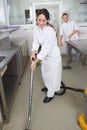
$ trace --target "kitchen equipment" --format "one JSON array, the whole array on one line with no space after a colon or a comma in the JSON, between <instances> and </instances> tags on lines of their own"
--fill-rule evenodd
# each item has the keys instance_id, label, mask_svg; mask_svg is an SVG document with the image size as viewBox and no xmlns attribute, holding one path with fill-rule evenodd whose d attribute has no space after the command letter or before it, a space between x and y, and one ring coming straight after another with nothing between
<instances>
[{"instance_id":1,"label":"kitchen equipment","mask_svg":"<svg viewBox=\"0 0 87 130\"><path fill-rule=\"evenodd\" d=\"M18 59L20 60L18 60L20 68L20 77L22 77L23 73L27 63L28 63L28 51L27 40L24 38L15 38L17 39L13 38L11 40L12 45L13 45L19 48L18 55Z\"/></svg>"}]
</instances>

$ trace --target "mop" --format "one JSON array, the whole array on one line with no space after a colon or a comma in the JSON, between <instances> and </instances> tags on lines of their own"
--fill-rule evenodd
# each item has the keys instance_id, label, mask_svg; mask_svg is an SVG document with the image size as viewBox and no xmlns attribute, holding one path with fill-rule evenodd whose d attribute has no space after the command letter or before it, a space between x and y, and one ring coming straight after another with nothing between
<instances>
[{"instance_id":1,"label":"mop","mask_svg":"<svg viewBox=\"0 0 87 130\"><path fill-rule=\"evenodd\" d=\"M32 106L32 102L33 88L33 82L34 72L33 68L31 68L30 75L30 80L29 93L29 99L28 112L27 124L25 130L29 130L30 129L31 117ZM63 82L61 82L61 91L59 93L55 93L55 95L59 96L63 95L66 91L65 86ZM32 58L32 64L33 62L33 61L36 59ZM37 68L40 64L40 61L37 65Z\"/></svg>"}]
</instances>

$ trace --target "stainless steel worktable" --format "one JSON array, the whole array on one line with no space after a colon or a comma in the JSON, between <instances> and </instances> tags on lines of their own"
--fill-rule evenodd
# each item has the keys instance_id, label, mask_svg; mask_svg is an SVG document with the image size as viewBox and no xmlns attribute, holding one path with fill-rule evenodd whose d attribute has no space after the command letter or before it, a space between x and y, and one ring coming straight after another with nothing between
<instances>
[{"instance_id":1,"label":"stainless steel worktable","mask_svg":"<svg viewBox=\"0 0 87 130\"><path fill-rule=\"evenodd\" d=\"M8 108L7 103L6 96L3 86L3 80L2 79L3 75L8 67L8 65L11 60L14 56L15 55L17 54L18 50L18 48L13 48L15 49L1 50L0 51L0 58L2 58L3 56L3 58L0 62L0 94L2 102L4 112L6 119L7 123L9 120L8 113L8 109L7 106Z\"/></svg>"},{"instance_id":2,"label":"stainless steel worktable","mask_svg":"<svg viewBox=\"0 0 87 130\"><path fill-rule=\"evenodd\" d=\"M11 49L13 48L5 50L0 50L0 57L4 57L4 58L0 63L0 73L5 66L6 66L13 56L17 53L18 49L18 47L14 48L16 49Z\"/></svg>"},{"instance_id":3,"label":"stainless steel worktable","mask_svg":"<svg viewBox=\"0 0 87 130\"><path fill-rule=\"evenodd\" d=\"M87 48L87 39L81 39L79 40L72 40L66 41L67 44L71 46L76 50L78 50L81 54L81 61L84 66L86 62ZM65 67L66 69L70 68L69 63L67 61L67 66Z\"/></svg>"},{"instance_id":4,"label":"stainless steel worktable","mask_svg":"<svg viewBox=\"0 0 87 130\"><path fill-rule=\"evenodd\" d=\"M18 40L16 37L16 42L13 41L13 39L11 43L11 39L9 37L9 32L14 31L14 28L9 28L9 31L7 28L5 29L1 29L0 32L0 117L2 117L2 120L0 120L0 126L3 126L3 121L5 116L6 122L9 122L9 114L10 108L14 98L16 90L17 90L18 86L20 83L21 78L24 70L24 68L28 61L27 44L27 40L25 39L19 38Z\"/></svg>"},{"instance_id":5,"label":"stainless steel worktable","mask_svg":"<svg viewBox=\"0 0 87 130\"><path fill-rule=\"evenodd\" d=\"M66 43L70 45L74 48L80 51L81 53L86 54L87 54L87 39L79 39L81 40L76 40L66 41Z\"/></svg>"}]
</instances>

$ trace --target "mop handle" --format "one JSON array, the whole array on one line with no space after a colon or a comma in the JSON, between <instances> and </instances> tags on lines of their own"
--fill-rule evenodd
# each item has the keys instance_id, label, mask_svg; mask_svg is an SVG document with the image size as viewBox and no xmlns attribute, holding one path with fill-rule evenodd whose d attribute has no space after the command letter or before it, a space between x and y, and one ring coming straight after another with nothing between
<instances>
[{"instance_id":1,"label":"mop handle","mask_svg":"<svg viewBox=\"0 0 87 130\"><path fill-rule=\"evenodd\" d=\"M33 68L31 68L30 75L30 80L29 93L29 100L28 111L28 115L27 124L25 130L29 130L30 129L31 117L32 106L32 102L33 88L33 78L34 72ZM32 58L31 62L33 63L35 60L35 58Z\"/></svg>"}]
</instances>

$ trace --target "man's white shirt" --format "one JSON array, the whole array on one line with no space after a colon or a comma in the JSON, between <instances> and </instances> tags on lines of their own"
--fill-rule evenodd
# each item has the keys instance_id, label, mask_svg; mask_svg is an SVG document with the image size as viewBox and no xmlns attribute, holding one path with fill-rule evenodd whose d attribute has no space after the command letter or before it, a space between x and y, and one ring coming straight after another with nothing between
<instances>
[{"instance_id":1,"label":"man's white shirt","mask_svg":"<svg viewBox=\"0 0 87 130\"><path fill-rule=\"evenodd\" d=\"M70 40L68 37L74 30L78 30L78 28L75 22L76 21L71 21L69 20L68 22L64 22L61 26L60 33L60 35L65 35L65 39L66 41L71 40L78 40L79 38L79 37L78 33L75 33L71 38Z\"/></svg>"}]
</instances>

